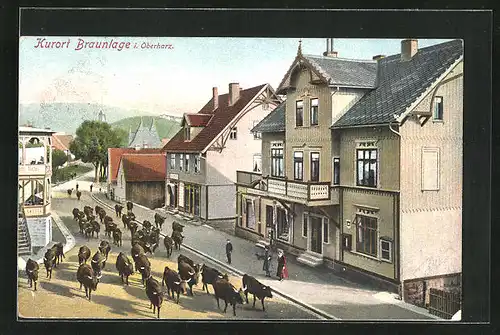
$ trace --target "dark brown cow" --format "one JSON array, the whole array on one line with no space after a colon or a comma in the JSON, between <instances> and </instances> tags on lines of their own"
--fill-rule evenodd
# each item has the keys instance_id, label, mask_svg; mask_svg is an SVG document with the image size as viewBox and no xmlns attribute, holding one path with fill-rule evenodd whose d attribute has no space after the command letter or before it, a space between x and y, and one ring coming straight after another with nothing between
<instances>
[{"instance_id":1,"label":"dark brown cow","mask_svg":"<svg viewBox=\"0 0 500 335\"><path fill-rule=\"evenodd\" d=\"M122 246L122 233L120 229L119 228L115 228L113 231L113 243L118 246Z\"/></svg>"},{"instance_id":2,"label":"dark brown cow","mask_svg":"<svg viewBox=\"0 0 500 335\"><path fill-rule=\"evenodd\" d=\"M163 287L166 283L167 289L167 294L169 295L171 294L172 299L175 299L174 294L175 293L177 293L177 298L176 302L178 305L179 301L179 297L180 293L184 291L181 284L182 284L182 280L179 275L176 271L172 270L167 266L164 269L164 271L162 281L162 285Z\"/></svg>"},{"instance_id":3,"label":"dark brown cow","mask_svg":"<svg viewBox=\"0 0 500 335\"><path fill-rule=\"evenodd\" d=\"M204 264L201 268L202 281L203 285L202 289L205 290L205 288L208 295L209 293L208 284L212 285L213 286L216 280L219 279L224 279L229 280L227 274L223 274L217 270L213 268L209 267Z\"/></svg>"},{"instance_id":4,"label":"dark brown cow","mask_svg":"<svg viewBox=\"0 0 500 335\"><path fill-rule=\"evenodd\" d=\"M134 273L133 264L123 252L120 252L120 253L117 258L116 263L116 268L118 271L123 285L123 283L126 283L126 285L129 285L129 279L128 281L129 276L133 274ZM125 277L125 282L124 281L124 275Z\"/></svg>"},{"instance_id":5,"label":"dark brown cow","mask_svg":"<svg viewBox=\"0 0 500 335\"><path fill-rule=\"evenodd\" d=\"M177 231L173 231L171 237L174 242L175 246L175 249L180 250L180 248L182 244L184 237L181 232Z\"/></svg>"},{"instance_id":6,"label":"dark brown cow","mask_svg":"<svg viewBox=\"0 0 500 335\"><path fill-rule=\"evenodd\" d=\"M88 247L84 245L79 248L78 258L79 260L79 265L80 265L87 262L87 261L90 257L91 253L91 251Z\"/></svg>"},{"instance_id":7,"label":"dark brown cow","mask_svg":"<svg viewBox=\"0 0 500 335\"><path fill-rule=\"evenodd\" d=\"M153 307L153 313L155 313L155 309L159 310L158 311L158 320L160 317L160 310L163 300L163 292L162 288L157 280L152 277L150 273L148 277L146 280L146 293L150 301L150 308Z\"/></svg>"},{"instance_id":8,"label":"dark brown cow","mask_svg":"<svg viewBox=\"0 0 500 335\"><path fill-rule=\"evenodd\" d=\"M242 278L243 290L246 300L247 305L248 303L248 293L252 294L254 299L253 300L253 308L255 308L256 295L260 299L262 306L263 311L265 311L264 302L265 297L273 298L271 290L269 286L264 285L257 280L253 277L246 274L244 274Z\"/></svg>"},{"instance_id":9,"label":"dark brown cow","mask_svg":"<svg viewBox=\"0 0 500 335\"><path fill-rule=\"evenodd\" d=\"M97 276L99 280L102 276L102 271L104 268L106 259L104 255L98 250L93 256L91 261L91 265L92 269Z\"/></svg>"},{"instance_id":10,"label":"dark brown cow","mask_svg":"<svg viewBox=\"0 0 500 335\"><path fill-rule=\"evenodd\" d=\"M47 278L51 279L51 276L53 268L56 266L56 256L55 249L48 249L45 254L43 259L44 263L47 273Z\"/></svg>"},{"instance_id":11,"label":"dark brown cow","mask_svg":"<svg viewBox=\"0 0 500 335\"><path fill-rule=\"evenodd\" d=\"M33 287L33 282L34 284L34 291L38 290L37 289L38 274L39 268L39 264L31 259L30 257L26 262L26 266L25 270L28 278L28 282L30 286L30 288Z\"/></svg>"},{"instance_id":12,"label":"dark brown cow","mask_svg":"<svg viewBox=\"0 0 500 335\"><path fill-rule=\"evenodd\" d=\"M82 287L82 284L85 288L86 298L87 296L90 302L91 299L91 291L96 291L99 280L100 277L97 277L92 267L87 264L81 264L77 271L77 279L80 284L80 291Z\"/></svg>"},{"instance_id":13,"label":"dark brown cow","mask_svg":"<svg viewBox=\"0 0 500 335\"><path fill-rule=\"evenodd\" d=\"M126 203L127 211L130 212L131 212L133 208L133 203L129 201Z\"/></svg>"},{"instance_id":14,"label":"dark brown cow","mask_svg":"<svg viewBox=\"0 0 500 335\"><path fill-rule=\"evenodd\" d=\"M98 248L101 253L105 256L106 260L108 259L109 252L111 251L111 247L108 241L102 240ZM105 261L104 264L105 266Z\"/></svg>"},{"instance_id":15,"label":"dark brown cow","mask_svg":"<svg viewBox=\"0 0 500 335\"><path fill-rule=\"evenodd\" d=\"M167 251L167 257L170 257L172 253L173 247L174 242L173 241L171 237L167 236L165 236L164 239L164 245Z\"/></svg>"},{"instance_id":16,"label":"dark brown cow","mask_svg":"<svg viewBox=\"0 0 500 335\"><path fill-rule=\"evenodd\" d=\"M78 219L80 210L78 208L74 208L72 211L73 216L75 221L79 220Z\"/></svg>"},{"instance_id":17,"label":"dark brown cow","mask_svg":"<svg viewBox=\"0 0 500 335\"><path fill-rule=\"evenodd\" d=\"M164 223L166 218L161 216L160 214L156 213L155 214L154 218L157 229L159 227L161 231L162 227L163 223Z\"/></svg>"},{"instance_id":18,"label":"dark brown cow","mask_svg":"<svg viewBox=\"0 0 500 335\"><path fill-rule=\"evenodd\" d=\"M145 254L140 254L136 259L135 264L136 270L141 273L143 286L144 284L146 279L150 276L151 272L151 264L149 260Z\"/></svg>"},{"instance_id":19,"label":"dark brown cow","mask_svg":"<svg viewBox=\"0 0 500 335\"><path fill-rule=\"evenodd\" d=\"M233 315L236 316L235 308L236 310L236 304L243 304L244 294L241 288L238 291L228 280L219 278L215 282L213 286L214 288L214 294L217 301L218 308L220 309L219 300L220 299L224 300L225 304L224 313L226 313L228 303L233 306Z\"/></svg>"},{"instance_id":20,"label":"dark brown cow","mask_svg":"<svg viewBox=\"0 0 500 335\"><path fill-rule=\"evenodd\" d=\"M80 200L82 194L81 191L78 190L76 193L77 199Z\"/></svg>"},{"instance_id":21,"label":"dark brown cow","mask_svg":"<svg viewBox=\"0 0 500 335\"><path fill-rule=\"evenodd\" d=\"M178 272L180 276L181 279L185 282L186 282L189 288L189 293L192 297L193 295L193 288L192 290L193 285L197 285L199 281L199 273L200 269L199 265L197 265L193 267L184 261L180 261L178 264Z\"/></svg>"}]
</instances>

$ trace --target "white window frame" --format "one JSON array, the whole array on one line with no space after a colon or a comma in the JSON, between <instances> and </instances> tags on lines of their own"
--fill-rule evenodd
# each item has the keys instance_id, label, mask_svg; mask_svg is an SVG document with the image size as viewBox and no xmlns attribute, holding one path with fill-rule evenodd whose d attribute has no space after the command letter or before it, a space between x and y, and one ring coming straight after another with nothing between
<instances>
[{"instance_id":1,"label":"white window frame","mask_svg":"<svg viewBox=\"0 0 500 335\"><path fill-rule=\"evenodd\" d=\"M444 106L443 97L441 96L435 96L433 99L433 115L432 117L434 122L443 122L444 116ZM441 106L441 118L438 118L436 113L438 104L442 105Z\"/></svg>"},{"instance_id":2,"label":"white window frame","mask_svg":"<svg viewBox=\"0 0 500 335\"><path fill-rule=\"evenodd\" d=\"M190 156L189 154L185 154L185 172L187 173L191 172L189 171L190 167L190 163L189 165L190 160Z\"/></svg>"},{"instance_id":3,"label":"white window frame","mask_svg":"<svg viewBox=\"0 0 500 335\"><path fill-rule=\"evenodd\" d=\"M170 154L170 168L171 170L175 170L176 160L176 154L174 153L172 154Z\"/></svg>"},{"instance_id":4,"label":"white window frame","mask_svg":"<svg viewBox=\"0 0 500 335\"><path fill-rule=\"evenodd\" d=\"M184 156L183 154L179 154L179 171L183 171L184 169L184 163L183 158L184 160Z\"/></svg>"},{"instance_id":5,"label":"white window frame","mask_svg":"<svg viewBox=\"0 0 500 335\"><path fill-rule=\"evenodd\" d=\"M305 151L299 150L293 152L293 180L298 181L303 181L304 179L304 156L304 152ZM301 155L301 157L296 157L298 158L302 158L302 168L300 172L300 174L301 178L296 178L296 168L295 161L296 155Z\"/></svg>"},{"instance_id":6,"label":"white window frame","mask_svg":"<svg viewBox=\"0 0 500 335\"><path fill-rule=\"evenodd\" d=\"M379 239L379 250L380 260L383 261L387 262L392 263L392 248L393 242L386 239ZM382 257L382 243L388 243L389 247L389 259L386 259Z\"/></svg>"},{"instance_id":7,"label":"white window frame","mask_svg":"<svg viewBox=\"0 0 500 335\"><path fill-rule=\"evenodd\" d=\"M184 129L184 139L185 141L189 141L191 140L190 135L190 127L186 125Z\"/></svg>"},{"instance_id":8,"label":"white window frame","mask_svg":"<svg viewBox=\"0 0 500 335\"><path fill-rule=\"evenodd\" d=\"M314 182L320 182L321 180L321 155L320 151L311 151L309 157L309 181ZM317 155L318 167L318 180L314 181L312 179L312 175L313 155Z\"/></svg>"},{"instance_id":9,"label":"white window frame","mask_svg":"<svg viewBox=\"0 0 500 335\"><path fill-rule=\"evenodd\" d=\"M300 99L295 101L295 123L295 127L304 127L304 100ZM301 125L297 125L297 112L299 108L301 108L302 118L302 123ZM298 106L301 105L300 107Z\"/></svg>"},{"instance_id":10,"label":"white window frame","mask_svg":"<svg viewBox=\"0 0 500 335\"><path fill-rule=\"evenodd\" d=\"M201 160L199 155L195 155L194 158L195 158L194 163L194 172L196 173L200 173L201 171Z\"/></svg>"},{"instance_id":11,"label":"white window frame","mask_svg":"<svg viewBox=\"0 0 500 335\"><path fill-rule=\"evenodd\" d=\"M332 158L332 173L333 171L332 180L332 185L336 185L336 186L340 185L340 157L336 156L335 156L333 157ZM335 161L338 160L339 164L339 172L338 170L339 179L337 185L335 182Z\"/></svg>"},{"instance_id":12,"label":"white window frame","mask_svg":"<svg viewBox=\"0 0 500 335\"><path fill-rule=\"evenodd\" d=\"M252 170L254 172L262 172L262 155L259 153L253 155ZM260 169L257 171L254 170L255 164L257 162L259 162L259 164L257 164ZM256 162L256 159L258 156L258 160Z\"/></svg>"},{"instance_id":13,"label":"white window frame","mask_svg":"<svg viewBox=\"0 0 500 335\"><path fill-rule=\"evenodd\" d=\"M354 151L354 159L355 163L354 174L354 179L356 187L363 187L375 189L380 187L381 182L380 177L381 162L380 153L380 149L377 144L378 141L374 139L368 139L364 140L356 140L356 147ZM376 172L375 179L376 177L376 182L375 186L358 185L358 161L357 150L364 150L362 149L377 150L376 168Z\"/></svg>"},{"instance_id":14,"label":"white window frame","mask_svg":"<svg viewBox=\"0 0 500 335\"><path fill-rule=\"evenodd\" d=\"M237 127L232 127L230 131L229 139L233 140L237 140Z\"/></svg>"},{"instance_id":15,"label":"white window frame","mask_svg":"<svg viewBox=\"0 0 500 335\"><path fill-rule=\"evenodd\" d=\"M422 147L421 156L421 191L439 191L440 189L440 148L438 147ZM435 153L437 154L436 165L436 178L437 182L435 188L431 187L427 187L423 185L425 185L425 179L426 177L424 171L425 173L424 166L424 153Z\"/></svg>"},{"instance_id":16,"label":"white window frame","mask_svg":"<svg viewBox=\"0 0 500 335\"><path fill-rule=\"evenodd\" d=\"M309 105L310 112L310 116L309 114L310 120L310 125L313 126L318 126L319 124L319 98L312 98L308 101L310 101L310 107ZM313 109L313 107L316 107L316 113L317 123L315 124L312 123ZM316 101L316 104L313 104L314 101Z\"/></svg>"},{"instance_id":17,"label":"white window frame","mask_svg":"<svg viewBox=\"0 0 500 335\"><path fill-rule=\"evenodd\" d=\"M271 177L276 177L281 178L285 177L286 172L285 159L286 159L284 143L283 141L271 141L270 146L269 153L270 157L269 164L269 169ZM272 165L273 165L273 161L272 150L274 149L282 149L283 151L283 159L282 157L283 166L282 175L274 175L272 174L273 170Z\"/></svg>"}]
</instances>

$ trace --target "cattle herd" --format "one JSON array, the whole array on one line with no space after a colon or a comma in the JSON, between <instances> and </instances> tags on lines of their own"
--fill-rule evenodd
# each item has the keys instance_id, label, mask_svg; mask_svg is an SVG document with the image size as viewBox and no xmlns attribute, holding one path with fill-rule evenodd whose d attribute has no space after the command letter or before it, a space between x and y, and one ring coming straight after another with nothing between
<instances>
[{"instance_id":1,"label":"cattle herd","mask_svg":"<svg viewBox=\"0 0 500 335\"><path fill-rule=\"evenodd\" d=\"M133 204L129 202L127 206L127 214L122 214L123 206L115 205L115 216L122 219L123 227L131 231L131 255L133 262L122 251L118 254L115 265L123 285L129 285L129 277L136 272L140 273L145 292L150 301L150 309L160 317L160 310L164 296L171 297L178 305L180 293L193 296L193 286L198 285L201 276L202 289L209 294L209 284L213 288L218 308L220 299L225 303L224 314L229 303L233 308L233 315L236 316L236 304L248 303L248 293L252 294L254 298L253 305L254 309L256 297L261 301L263 311L265 311L264 302L265 297L272 298L271 288L262 284L255 278L246 274L242 278L242 288L236 289L229 281L228 274L223 274L216 269L203 264L197 264L185 255L180 254L177 259L177 271L165 265L161 283L151 275L151 264L146 254L153 255L159 244L161 227L166 219L155 213L155 228L149 221L144 220L139 230L139 225L133 212ZM108 241L102 240L93 256L89 247L84 245L79 248L78 257L79 265L76 275L77 280L80 284L80 289L85 288L86 297L91 301L91 292L96 291L111 250L111 246ZM78 221L81 233L88 239L95 237L99 239L100 225L104 225L105 236L112 238L112 243L117 246L122 246L122 233L110 215L109 217L101 206L90 207L86 205L82 211L75 207L72 212L74 220ZM62 243L58 243L46 252L44 258L44 264L47 271L47 278L51 279L52 270L65 257ZM183 240L183 225L175 221L172 224L172 235L164 237L164 245L167 251L167 257L171 256L173 248L179 250ZM33 285L36 292L39 266L35 261L28 259L26 266L26 272L30 289ZM90 265L86 262L90 259Z\"/></svg>"}]
</instances>

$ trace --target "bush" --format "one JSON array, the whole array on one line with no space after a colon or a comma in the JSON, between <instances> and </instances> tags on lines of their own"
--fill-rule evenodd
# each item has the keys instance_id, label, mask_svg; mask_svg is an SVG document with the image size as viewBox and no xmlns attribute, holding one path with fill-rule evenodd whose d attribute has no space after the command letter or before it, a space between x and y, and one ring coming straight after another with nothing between
<instances>
[{"instance_id":1,"label":"bush","mask_svg":"<svg viewBox=\"0 0 500 335\"><path fill-rule=\"evenodd\" d=\"M53 183L68 181L73 179L79 175L86 173L93 170L93 167L84 166L80 165L73 165L62 168L58 168L58 169L53 171L52 180Z\"/></svg>"}]
</instances>

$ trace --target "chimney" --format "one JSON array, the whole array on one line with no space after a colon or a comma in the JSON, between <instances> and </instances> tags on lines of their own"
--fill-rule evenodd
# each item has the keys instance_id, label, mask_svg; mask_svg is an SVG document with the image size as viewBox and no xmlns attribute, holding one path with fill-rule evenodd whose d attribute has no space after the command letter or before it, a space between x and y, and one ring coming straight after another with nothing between
<instances>
[{"instance_id":1,"label":"chimney","mask_svg":"<svg viewBox=\"0 0 500 335\"><path fill-rule=\"evenodd\" d=\"M401 41L401 61L407 61L411 60L413 56L417 53L418 49L418 40L416 39L406 39Z\"/></svg>"},{"instance_id":2,"label":"chimney","mask_svg":"<svg viewBox=\"0 0 500 335\"><path fill-rule=\"evenodd\" d=\"M239 98L240 94L240 90L239 83L230 83L229 86L229 95L228 93L229 99L229 106L232 106Z\"/></svg>"},{"instance_id":3,"label":"chimney","mask_svg":"<svg viewBox=\"0 0 500 335\"><path fill-rule=\"evenodd\" d=\"M213 87L213 111L215 111L218 107L218 89L217 87Z\"/></svg>"},{"instance_id":4,"label":"chimney","mask_svg":"<svg viewBox=\"0 0 500 335\"><path fill-rule=\"evenodd\" d=\"M333 50L333 38L327 38L326 41L326 50L323 54L323 56L332 57L334 58L338 56L338 54L337 52Z\"/></svg>"},{"instance_id":5,"label":"chimney","mask_svg":"<svg viewBox=\"0 0 500 335\"><path fill-rule=\"evenodd\" d=\"M372 61L373 60L377 61L382 59L385 58L385 55L376 55L372 57Z\"/></svg>"}]
</instances>

